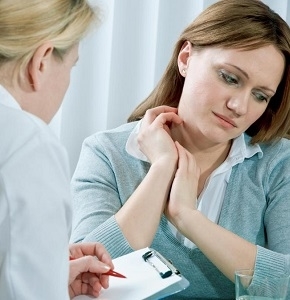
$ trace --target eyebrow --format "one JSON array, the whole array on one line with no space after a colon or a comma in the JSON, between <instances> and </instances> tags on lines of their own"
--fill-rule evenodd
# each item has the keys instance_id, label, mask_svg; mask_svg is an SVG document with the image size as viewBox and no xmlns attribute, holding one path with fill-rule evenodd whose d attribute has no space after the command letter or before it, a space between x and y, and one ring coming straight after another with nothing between
<instances>
[{"instance_id":1,"label":"eyebrow","mask_svg":"<svg viewBox=\"0 0 290 300\"><path fill-rule=\"evenodd\" d=\"M248 72L246 72L237 66L232 64L227 63L227 65L231 66L236 69L240 71L247 79L249 79L249 75L246 73ZM263 86L259 86L259 88L272 92L273 94L277 93L275 91L267 87Z\"/></svg>"}]
</instances>

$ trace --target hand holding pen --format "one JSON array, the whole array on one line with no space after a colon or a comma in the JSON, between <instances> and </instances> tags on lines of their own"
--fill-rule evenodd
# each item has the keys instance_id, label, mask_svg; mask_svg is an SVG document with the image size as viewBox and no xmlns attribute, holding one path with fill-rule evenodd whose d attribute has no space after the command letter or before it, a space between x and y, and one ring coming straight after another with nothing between
<instances>
[{"instance_id":1,"label":"hand holding pen","mask_svg":"<svg viewBox=\"0 0 290 300\"><path fill-rule=\"evenodd\" d=\"M122 275L122 274L115 271L111 269L108 269L110 270L104 273L102 273L102 275L106 275L122 278L126 278L126 276ZM69 258L69 260L75 260L75 257L74 259L71 255ZM106 265L102 266L106 269L107 269L107 266Z\"/></svg>"},{"instance_id":2,"label":"hand holding pen","mask_svg":"<svg viewBox=\"0 0 290 300\"><path fill-rule=\"evenodd\" d=\"M90 295L96 297L98 297L102 288L108 288L109 284L109 276L106 275L113 275L111 274L105 274L111 270L113 270L114 266L111 258L109 254L104 247L104 246L98 243L81 243L77 244L71 244L69 248L70 252L69 255L71 258L70 263L69 286L69 294L71 299L78 295Z\"/></svg>"}]
</instances>

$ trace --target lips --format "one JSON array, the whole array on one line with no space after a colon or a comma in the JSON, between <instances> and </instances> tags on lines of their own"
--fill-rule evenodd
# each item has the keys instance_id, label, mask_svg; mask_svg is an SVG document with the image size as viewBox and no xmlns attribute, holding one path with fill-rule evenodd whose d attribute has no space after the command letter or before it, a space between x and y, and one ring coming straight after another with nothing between
<instances>
[{"instance_id":1,"label":"lips","mask_svg":"<svg viewBox=\"0 0 290 300\"><path fill-rule=\"evenodd\" d=\"M219 113L214 113L214 115L215 115L222 120L228 123L234 127L237 127L236 123L231 119L223 115L217 114Z\"/></svg>"}]
</instances>

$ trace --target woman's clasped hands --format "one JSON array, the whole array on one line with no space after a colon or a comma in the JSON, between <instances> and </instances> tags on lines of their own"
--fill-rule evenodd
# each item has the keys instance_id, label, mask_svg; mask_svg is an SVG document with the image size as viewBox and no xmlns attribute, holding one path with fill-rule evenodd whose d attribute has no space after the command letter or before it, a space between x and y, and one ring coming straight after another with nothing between
<instances>
[{"instance_id":1,"label":"woman's clasped hands","mask_svg":"<svg viewBox=\"0 0 290 300\"><path fill-rule=\"evenodd\" d=\"M149 110L148 110L143 118L138 137L138 142L140 149L147 157L151 164L153 164L161 160L167 160L169 166L171 162L175 162L174 172L172 177L173 179L170 191L169 200L165 208L165 213L167 217L173 224L177 226L182 217L183 214L196 209L197 190L200 170L193 155L177 141L174 141L171 131L172 126L183 126L183 120L177 115L177 108L166 106L160 106Z\"/></svg>"}]
</instances>

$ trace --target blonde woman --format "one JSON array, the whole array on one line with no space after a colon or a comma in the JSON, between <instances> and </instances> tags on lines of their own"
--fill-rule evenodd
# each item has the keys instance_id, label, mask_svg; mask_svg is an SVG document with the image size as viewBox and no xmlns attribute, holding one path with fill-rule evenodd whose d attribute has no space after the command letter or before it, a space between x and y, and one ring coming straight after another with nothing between
<instances>
[{"instance_id":1,"label":"blonde woman","mask_svg":"<svg viewBox=\"0 0 290 300\"><path fill-rule=\"evenodd\" d=\"M261 1L247 0L221 0L206 9L185 29L177 41L174 53L162 78L150 95L131 115L128 123L116 129L95 134L86 139L72 182L75 216L72 241L98 241L103 243L112 256L118 256L143 247L151 246L172 260L190 282L190 287L170 299L235 299L234 282L234 271L240 268L258 269L264 274L277 271L290 273L290 175L290 141L283 138L290 127L290 29L286 22Z\"/></svg>"},{"instance_id":2,"label":"blonde woman","mask_svg":"<svg viewBox=\"0 0 290 300\"><path fill-rule=\"evenodd\" d=\"M102 288L108 288L108 276L97 276L113 267L110 256L102 245L95 243L68 246L71 224L71 207L69 185L69 175L67 154L47 125L58 110L69 84L71 70L78 60L78 44L91 25L99 19L99 13L94 11L85 0L0 0L0 7L0 171L0 299L7 300L18 299L65 300L80 294L98 295ZM69 254L75 259L70 262L70 276L69 273Z\"/></svg>"}]
</instances>

